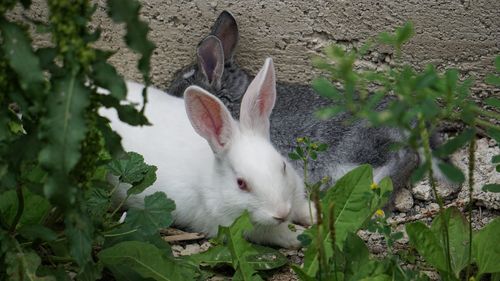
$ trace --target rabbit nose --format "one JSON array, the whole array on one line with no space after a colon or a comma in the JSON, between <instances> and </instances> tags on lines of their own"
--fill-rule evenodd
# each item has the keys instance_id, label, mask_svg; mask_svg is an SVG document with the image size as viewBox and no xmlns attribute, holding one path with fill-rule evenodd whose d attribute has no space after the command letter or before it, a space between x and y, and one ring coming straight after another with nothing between
<instances>
[{"instance_id":1,"label":"rabbit nose","mask_svg":"<svg viewBox=\"0 0 500 281\"><path fill-rule=\"evenodd\" d=\"M281 210L274 215L273 218L280 223L282 223L286 221L290 213L290 208L286 208Z\"/></svg>"}]
</instances>

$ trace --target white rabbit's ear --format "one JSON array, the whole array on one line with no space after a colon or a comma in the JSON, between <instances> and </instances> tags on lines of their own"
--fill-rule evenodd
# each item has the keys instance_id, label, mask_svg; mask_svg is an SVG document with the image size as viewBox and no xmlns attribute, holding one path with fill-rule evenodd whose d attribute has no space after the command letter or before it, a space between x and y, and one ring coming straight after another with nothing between
<instances>
[{"instance_id":1,"label":"white rabbit's ear","mask_svg":"<svg viewBox=\"0 0 500 281\"><path fill-rule=\"evenodd\" d=\"M197 49L198 64L200 69L208 83L209 84L216 87L220 87L221 81L222 76L224 68L224 56L221 42L218 38L212 35L208 35L203 41L201 41Z\"/></svg>"},{"instance_id":2,"label":"white rabbit's ear","mask_svg":"<svg viewBox=\"0 0 500 281\"><path fill-rule=\"evenodd\" d=\"M225 60L229 61L232 57L239 39L239 35L238 28L235 18L227 11L223 11L219 16L216 21L212 29L211 35L214 35L221 41L224 52L224 56Z\"/></svg>"},{"instance_id":3,"label":"white rabbit's ear","mask_svg":"<svg viewBox=\"0 0 500 281\"><path fill-rule=\"evenodd\" d=\"M230 113L220 100L200 87L196 86L190 86L185 91L184 95L186 111L190 121L193 127L198 134L207 140L215 154L218 154L224 151L230 143L236 128L235 122Z\"/></svg>"},{"instance_id":4,"label":"white rabbit's ear","mask_svg":"<svg viewBox=\"0 0 500 281\"><path fill-rule=\"evenodd\" d=\"M267 58L264 65L249 86L242 99L240 113L240 121L243 128L255 131L268 138L270 134L269 131L270 123L269 118L275 103L276 97L276 82L273 62L271 58Z\"/></svg>"}]
</instances>

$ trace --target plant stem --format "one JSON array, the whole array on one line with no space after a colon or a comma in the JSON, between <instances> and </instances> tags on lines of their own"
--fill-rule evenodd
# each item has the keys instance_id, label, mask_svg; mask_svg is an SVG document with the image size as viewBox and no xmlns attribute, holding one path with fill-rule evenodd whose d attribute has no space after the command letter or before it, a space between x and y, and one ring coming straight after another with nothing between
<instances>
[{"instance_id":1,"label":"plant stem","mask_svg":"<svg viewBox=\"0 0 500 281\"><path fill-rule=\"evenodd\" d=\"M473 122L478 125L486 128L490 128L492 129L499 130L500 132L500 126L496 125L484 120L479 118L475 118Z\"/></svg>"},{"instance_id":2,"label":"plant stem","mask_svg":"<svg viewBox=\"0 0 500 281\"><path fill-rule=\"evenodd\" d=\"M119 204L111 214L110 217L112 218L116 213L116 212L120 210L124 203L128 200L129 196L128 194Z\"/></svg>"},{"instance_id":3,"label":"plant stem","mask_svg":"<svg viewBox=\"0 0 500 281\"><path fill-rule=\"evenodd\" d=\"M136 232L139 229L133 229L122 233L110 234L103 234L104 237L115 237L125 235Z\"/></svg>"},{"instance_id":4,"label":"plant stem","mask_svg":"<svg viewBox=\"0 0 500 281\"><path fill-rule=\"evenodd\" d=\"M468 173L469 195L468 209L469 229L469 247L467 267L466 274L466 280L469 280L471 270L472 256L472 199L472 195L474 183L474 179L475 157L475 135L471 140L469 144L469 158Z\"/></svg>"},{"instance_id":5,"label":"plant stem","mask_svg":"<svg viewBox=\"0 0 500 281\"><path fill-rule=\"evenodd\" d=\"M445 244L445 251L446 255L447 269L450 274L452 273L451 260L450 250L449 243L449 235L447 222L444 215L444 205L442 199L439 195L437 191L435 180L433 175L432 162L432 157L430 145L430 138L429 133L425 124L425 121L421 113L419 113L418 118L418 124L424 150L425 160L428 165L428 169L429 179L430 184L437 202L439 206L439 212L443 217L441 220L443 240Z\"/></svg>"},{"instance_id":6,"label":"plant stem","mask_svg":"<svg viewBox=\"0 0 500 281\"><path fill-rule=\"evenodd\" d=\"M17 225L19 222L21 218L22 214L24 210L24 198L21 185L19 183L16 187L16 192L18 200L18 206L16 214L14 219L10 227L9 232L11 235L15 232Z\"/></svg>"},{"instance_id":7,"label":"plant stem","mask_svg":"<svg viewBox=\"0 0 500 281\"><path fill-rule=\"evenodd\" d=\"M475 111L480 115L486 116L497 120L500 120L500 114L496 112L488 110L483 109L479 107L477 107L476 106Z\"/></svg>"},{"instance_id":8,"label":"plant stem","mask_svg":"<svg viewBox=\"0 0 500 281\"><path fill-rule=\"evenodd\" d=\"M323 225L322 214L321 206L319 196L319 192L318 188L314 188L312 191L312 195L313 201L315 205L317 213L317 241L318 245L319 263L319 271L318 269L319 276L319 280L323 280L322 278L322 274L327 272L327 265L324 246L323 241L322 229Z\"/></svg>"},{"instance_id":9,"label":"plant stem","mask_svg":"<svg viewBox=\"0 0 500 281\"><path fill-rule=\"evenodd\" d=\"M331 202L329 206L329 230L332 243L331 242L332 248L332 256L334 268L333 268L335 280L336 281L338 280L337 273L338 270L336 256L336 251L335 247L336 243L335 222L334 203L335 202Z\"/></svg>"}]
</instances>

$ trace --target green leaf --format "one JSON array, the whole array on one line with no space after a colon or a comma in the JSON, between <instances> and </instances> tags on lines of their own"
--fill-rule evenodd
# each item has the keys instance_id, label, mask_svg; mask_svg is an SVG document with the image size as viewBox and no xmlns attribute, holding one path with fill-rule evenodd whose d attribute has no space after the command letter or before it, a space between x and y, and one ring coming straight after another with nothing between
<instances>
[{"instance_id":1,"label":"green leaf","mask_svg":"<svg viewBox=\"0 0 500 281\"><path fill-rule=\"evenodd\" d=\"M146 85L149 81L150 59L155 46L148 38L147 36L149 28L145 22L140 21L138 12L140 8L139 2L135 0L126 1L126 2L119 0L108 0L107 2L109 14L114 21L124 23L126 24L126 30L125 41L127 45L133 50L140 53L141 57L139 61L138 68L143 75Z\"/></svg>"},{"instance_id":2,"label":"green leaf","mask_svg":"<svg viewBox=\"0 0 500 281\"><path fill-rule=\"evenodd\" d=\"M421 222L415 222L406 225L406 231L409 237L410 243L416 248L420 255L422 255L426 261L440 271L446 272L447 268L445 254L444 250L440 242L440 238L435 236L435 233L429 229L426 225Z\"/></svg>"},{"instance_id":3,"label":"green leaf","mask_svg":"<svg viewBox=\"0 0 500 281\"><path fill-rule=\"evenodd\" d=\"M441 171L450 181L457 183L462 183L465 179L465 177L461 170L451 164L443 162L444 163L439 163L438 165Z\"/></svg>"},{"instance_id":4,"label":"green leaf","mask_svg":"<svg viewBox=\"0 0 500 281\"><path fill-rule=\"evenodd\" d=\"M137 183L143 180L146 175L150 170L154 170L153 166L147 165L144 161L143 156L137 153L133 152L128 152L125 158L111 161L107 166L112 174L119 177L121 182L132 184Z\"/></svg>"},{"instance_id":5,"label":"green leaf","mask_svg":"<svg viewBox=\"0 0 500 281\"><path fill-rule=\"evenodd\" d=\"M334 205L336 241L339 248L343 245L348 233L357 231L367 219L369 219L375 210L382 206L371 206L373 196L375 196L370 187L373 181L372 176L372 169L370 165L361 165L348 173L338 180L335 185L328 190L322 201L323 209L327 210L331 201Z\"/></svg>"},{"instance_id":6,"label":"green leaf","mask_svg":"<svg viewBox=\"0 0 500 281\"><path fill-rule=\"evenodd\" d=\"M410 179L411 183L415 183L422 179L424 176L428 171L430 164L429 166L429 162L426 162L422 165L421 165L412 172Z\"/></svg>"},{"instance_id":7,"label":"green leaf","mask_svg":"<svg viewBox=\"0 0 500 281\"><path fill-rule=\"evenodd\" d=\"M485 273L493 273L500 272L500 263L498 262L500 259L500 244L498 241L498 235L500 232L500 218L497 217L478 232L473 234L473 256L475 260L479 270L478 276Z\"/></svg>"},{"instance_id":8,"label":"green leaf","mask_svg":"<svg viewBox=\"0 0 500 281\"><path fill-rule=\"evenodd\" d=\"M109 90L111 95L117 99L122 100L126 98L127 88L122 76L117 73L115 68L107 62L103 61L98 61L92 66L93 70L92 75L97 86L104 88Z\"/></svg>"},{"instance_id":9,"label":"green leaf","mask_svg":"<svg viewBox=\"0 0 500 281\"><path fill-rule=\"evenodd\" d=\"M292 152L288 154L289 158L292 160L300 160L301 158L297 153L293 152Z\"/></svg>"},{"instance_id":10,"label":"green leaf","mask_svg":"<svg viewBox=\"0 0 500 281\"><path fill-rule=\"evenodd\" d=\"M65 233L67 237L70 253L78 265L82 266L86 264L91 258L93 230L93 227L87 215L79 214L74 212L70 212L66 217L65 222L66 227L65 229Z\"/></svg>"},{"instance_id":11,"label":"green leaf","mask_svg":"<svg viewBox=\"0 0 500 281\"><path fill-rule=\"evenodd\" d=\"M258 245L251 245L252 247L257 253L245 257L245 262L251 266L255 270L268 270L278 268L286 264L288 261L286 257L278 251L274 249ZM217 245L202 253L189 256L189 259L193 260L196 263L206 265L212 267L223 265L232 265L232 260L230 250L224 245Z\"/></svg>"},{"instance_id":12,"label":"green leaf","mask_svg":"<svg viewBox=\"0 0 500 281\"><path fill-rule=\"evenodd\" d=\"M26 225L32 225L41 224L51 209L49 202L44 198L31 192L27 189L23 188L24 207L22 215L17 226L19 228ZM16 215L18 207L18 198L15 190L9 190L9 191L2 193L0 197L0 215L5 222L12 223Z\"/></svg>"},{"instance_id":13,"label":"green leaf","mask_svg":"<svg viewBox=\"0 0 500 281\"><path fill-rule=\"evenodd\" d=\"M494 139L497 143L500 143L500 130L499 130L492 128L491 129L487 129L489 130L487 131L489 136Z\"/></svg>"},{"instance_id":14,"label":"green leaf","mask_svg":"<svg viewBox=\"0 0 500 281\"><path fill-rule=\"evenodd\" d=\"M74 75L69 75L65 77L54 81L54 86L53 93L47 103L48 115L42 120L45 131L43 138L47 140L48 144L40 151L39 158L40 163L46 168L52 172L51 177L53 178L44 186L44 191L48 198L53 199L62 204L70 204L74 201L73 197L75 191L67 179L67 174L73 169L80 158L80 151L81 143L84 139L87 131L86 124L84 117L86 108L90 103L90 92L84 85L80 79Z\"/></svg>"},{"instance_id":15,"label":"green leaf","mask_svg":"<svg viewBox=\"0 0 500 281\"><path fill-rule=\"evenodd\" d=\"M176 281L181 280L195 280L196 269L180 260L175 260L169 257L162 251L153 245L148 243L137 241L127 241L115 245L112 247L102 250L98 255L101 262L107 267L111 269L115 276L123 276L122 271L132 271L138 274L143 278L150 278L154 280Z\"/></svg>"},{"instance_id":16,"label":"green leaf","mask_svg":"<svg viewBox=\"0 0 500 281\"><path fill-rule=\"evenodd\" d=\"M235 220L231 226L227 227L220 226L219 228L218 241L225 241L231 255L232 265L236 272L232 280L255 280L257 273L250 264L246 263L247 256L258 254L257 250L244 238L244 234L252 230L253 226L250 220L250 216L246 210L239 218Z\"/></svg>"},{"instance_id":17,"label":"green leaf","mask_svg":"<svg viewBox=\"0 0 500 281\"><path fill-rule=\"evenodd\" d=\"M500 191L500 184L487 184L485 185L484 185L482 189L483 191L499 193Z\"/></svg>"},{"instance_id":18,"label":"green leaf","mask_svg":"<svg viewBox=\"0 0 500 281\"><path fill-rule=\"evenodd\" d=\"M18 231L20 235L27 239L32 240L40 239L44 241L53 241L57 239L57 235L55 232L48 228L42 225L38 224L31 224L29 225L25 225L21 227L20 227Z\"/></svg>"},{"instance_id":19,"label":"green leaf","mask_svg":"<svg viewBox=\"0 0 500 281\"><path fill-rule=\"evenodd\" d=\"M464 131L438 148L434 151L434 155L438 157L443 158L455 152L469 142L470 142L475 135L475 129L471 128L469 128Z\"/></svg>"},{"instance_id":20,"label":"green leaf","mask_svg":"<svg viewBox=\"0 0 500 281\"><path fill-rule=\"evenodd\" d=\"M340 94L339 92L333 84L327 79L323 77L321 77L313 80L312 85L313 89L320 95L327 98L336 100L340 98Z\"/></svg>"},{"instance_id":21,"label":"green leaf","mask_svg":"<svg viewBox=\"0 0 500 281\"><path fill-rule=\"evenodd\" d=\"M6 269L7 276L9 276L9 280L16 281L53 281L57 280L54 277L50 276L41 277L37 275L37 270L41 263L41 260L39 256L33 252L7 252L5 257Z\"/></svg>"},{"instance_id":22,"label":"green leaf","mask_svg":"<svg viewBox=\"0 0 500 281\"><path fill-rule=\"evenodd\" d=\"M407 42L413 35L413 24L409 21L405 23L403 27L401 27L397 28L395 33L396 35L396 42L398 46L400 46Z\"/></svg>"},{"instance_id":23,"label":"green leaf","mask_svg":"<svg viewBox=\"0 0 500 281\"><path fill-rule=\"evenodd\" d=\"M15 24L2 19L0 22L0 28L2 35L2 47L9 64L19 76L20 78L19 82L22 89L27 90L27 89L42 83L44 79L38 58L34 53L31 47L31 43L28 37L22 28Z\"/></svg>"},{"instance_id":24,"label":"green leaf","mask_svg":"<svg viewBox=\"0 0 500 281\"><path fill-rule=\"evenodd\" d=\"M304 269L295 264L292 264L291 266L292 270L296 273L299 278L299 280L304 281L312 281L316 280L315 278L308 275L304 270Z\"/></svg>"},{"instance_id":25,"label":"green leaf","mask_svg":"<svg viewBox=\"0 0 500 281\"><path fill-rule=\"evenodd\" d=\"M133 126L144 125L150 125L150 124L146 117L132 105L128 104L122 105L119 100L110 95L98 95L98 98L102 105L107 108L115 108L117 111L119 119L124 122L128 124Z\"/></svg>"},{"instance_id":26,"label":"green leaf","mask_svg":"<svg viewBox=\"0 0 500 281\"><path fill-rule=\"evenodd\" d=\"M500 108L500 99L498 98L489 98L484 101L487 104L497 108Z\"/></svg>"},{"instance_id":27,"label":"green leaf","mask_svg":"<svg viewBox=\"0 0 500 281\"><path fill-rule=\"evenodd\" d=\"M447 209L442 213L438 214L432 223L431 230L434 234L434 236L440 238L440 243L443 249L445 248L445 244L442 238L443 228L443 221L447 225L449 236L449 241L451 262L452 270L456 278L459 278L459 273L468 265L469 249L469 228L467 220L461 212L455 206Z\"/></svg>"},{"instance_id":28,"label":"green leaf","mask_svg":"<svg viewBox=\"0 0 500 281\"><path fill-rule=\"evenodd\" d=\"M173 200L169 199L163 192L157 192L144 198L144 209L131 208L129 211L125 222L133 227L140 228L145 234L152 234L156 232L161 228L167 228L173 221L171 213L175 208L175 204Z\"/></svg>"},{"instance_id":29,"label":"green leaf","mask_svg":"<svg viewBox=\"0 0 500 281\"><path fill-rule=\"evenodd\" d=\"M135 183L132 187L127 190L127 195L138 194L143 192L146 188L150 186L155 182L157 178L156 175L157 167L155 166L148 166L148 169L142 180L137 183Z\"/></svg>"}]
</instances>

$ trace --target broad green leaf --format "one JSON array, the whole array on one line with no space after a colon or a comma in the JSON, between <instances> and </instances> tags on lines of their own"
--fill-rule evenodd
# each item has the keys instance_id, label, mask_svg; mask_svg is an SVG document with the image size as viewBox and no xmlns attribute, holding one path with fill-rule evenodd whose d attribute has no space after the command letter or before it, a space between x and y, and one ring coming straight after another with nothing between
<instances>
[{"instance_id":1,"label":"broad green leaf","mask_svg":"<svg viewBox=\"0 0 500 281\"><path fill-rule=\"evenodd\" d=\"M57 280L54 277L50 276L41 277L37 275L37 270L41 263L41 259L36 253L32 252L7 252L5 258L6 268L6 272L9 277L9 280L16 281L53 281Z\"/></svg>"},{"instance_id":2,"label":"broad green leaf","mask_svg":"<svg viewBox=\"0 0 500 281\"><path fill-rule=\"evenodd\" d=\"M496 139L494 140L498 143L500 143L500 130L499 130L492 128L487 130L488 134L491 138Z\"/></svg>"},{"instance_id":3,"label":"broad green leaf","mask_svg":"<svg viewBox=\"0 0 500 281\"><path fill-rule=\"evenodd\" d=\"M334 205L335 223L336 243L341 248L349 232L356 232L363 224L366 220L370 218L374 211L382 206L371 206L373 196L375 196L370 187L373 181L372 176L372 169L370 165L362 165L348 173L336 182L336 184L328 190L322 201L323 209L327 210L331 201Z\"/></svg>"},{"instance_id":4,"label":"broad green leaf","mask_svg":"<svg viewBox=\"0 0 500 281\"><path fill-rule=\"evenodd\" d=\"M473 256L475 260L479 270L478 276L485 273L493 273L500 272L500 263L498 262L500 259L500 244L498 238L500 231L500 218L497 217L489 223L482 229L473 235Z\"/></svg>"},{"instance_id":5,"label":"broad green leaf","mask_svg":"<svg viewBox=\"0 0 500 281\"><path fill-rule=\"evenodd\" d=\"M44 198L31 192L23 187L24 206L22 215L17 226L19 228L26 225L27 226L32 225L41 224L49 212L51 207L48 201ZM9 191L2 193L0 197L0 215L5 222L12 223L16 215L18 207L18 200L16 190L9 190Z\"/></svg>"},{"instance_id":6,"label":"broad green leaf","mask_svg":"<svg viewBox=\"0 0 500 281\"><path fill-rule=\"evenodd\" d=\"M500 184L487 184L483 186L482 190L485 191L499 193L500 191Z\"/></svg>"},{"instance_id":7,"label":"broad green leaf","mask_svg":"<svg viewBox=\"0 0 500 281\"><path fill-rule=\"evenodd\" d=\"M475 129L469 128L462 132L457 136L447 141L446 143L439 147L433 152L435 156L440 157L445 157L455 152L469 142L475 135Z\"/></svg>"},{"instance_id":8,"label":"broad green leaf","mask_svg":"<svg viewBox=\"0 0 500 281\"><path fill-rule=\"evenodd\" d=\"M126 223L134 227L140 228L145 234L152 234L156 232L161 228L166 228L173 222L173 218L171 212L175 209L175 205L174 201L170 199L162 192L157 192L144 198L144 209L131 208L128 212Z\"/></svg>"},{"instance_id":9,"label":"broad green leaf","mask_svg":"<svg viewBox=\"0 0 500 281\"><path fill-rule=\"evenodd\" d=\"M94 234L93 227L88 216L80 214L74 212L70 212L66 217L65 222L65 233L67 237L70 254L77 263L78 265L83 266L90 261L91 257L92 245L92 238Z\"/></svg>"},{"instance_id":10,"label":"broad green leaf","mask_svg":"<svg viewBox=\"0 0 500 281\"><path fill-rule=\"evenodd\" d=\"M448 228L450 250L451 264L453 272L458 279L459 273L467 266L469 254L469 229L467 220L457 208L453 207L445 210L444 213L440 213L432 222L431 230L434 234L434 236L439 238L442 248L445 249L445 245L442 239L443 227L442 229L443 218Z\"/></svg>"},{"instance_id":11,"label":"broad green leaf","mask_svg":"<svg viewBox=\"0 0 500 281\"><path fill-rule=\"evenodd\" d=\"M2 35L2 47L9 64L16 72L20 78L20 86L25 90L31 88L37 84L41 84L44 80L43 74L38 58L33 52L29 38L24 31L17 24L9 22L4 19L0 19L0 28Z\"/></svg>"},{"instance_id":12,"label":"broad green leaf","mask_svg":"<svg viewBox=\"0 0 500 281\"><path fill-rule=\"evenodd\" d=\"M274 249L253 244L252 247L257 253L245 257L246 262L255 270L268 270L278 268L284 265L288 262L287 258L278 251ZM213 267L223 265L232 265L231 253L227 247L223 245L217 245L202 253L190 256L189 258L195 262Z\"/></svg>"},{"instance_id":13,"label":"broad green leaf","mask_svg":"<svg viewBox=\"0 0 500 281\"><path fill-rule=\"evenodd\" d=\"M445 253L440 241L440 238L435 236L434 232L431 231L426 225L421 222L415 222L406 225L406 231L409 237L410 243L416 248L420 255L422 255L426 261L440 271L447 272L447 267L446 262Z\"/></svg>"},{"instance_id":14,"label":"broad green leaf","mask_svg":"<svg viewBox=\"0 0 500 281\"><path fill-rule=\"evenodd\" d=\"M157 167L155 166L148 166L148 171L144 174L144 178L140 181L136 183L130 188L127 191L127 195L138 194L143 192L146 188L150 186L155 182L157 178L156 175Z\"/></svg>"},{"instance_id":15,"label":"broad green leaf","mask_svg":"<svg viewBox=\"0 0 500 281\"><path fill-rule=\"evenodd\" d=\"M453 165L448 163L443 162L438 164L439 168L441 171L446 177L448 179L453 182L457 183L461 183L465 181L465 177L461 170Z\"/></svg>"},{"instance_id":16,"label":"broad green leaf","mask_svg":"<svg viewBox=\"0 0 500 281\"><path fill-rule=\"evenodd\" d=\"M39 160L44 167L52 172L50 176L53 177L46 184L44 188L45 194L51 199L61 204L66 205L71 204L74 200L74 194L75 190L67 178L69 173L75 166L80 158L80 151L81 143L84 139L87 131L86 124L84 117L86 108L90 103L90 92L78 77L68 74L68 76L62 78L54 81L54 87L53 92L47 103L47 109L48 113L42 121L45 131L42 137L49 143L40 151Z\"/></svg>"},{"instance_id":17,"label":"broad green leaf","mask_svg":"<svg viewBox=\"0 0 500 281\"><path fill-rule=\"evenodd\" d=\"M108 165L110 172L116 176L120 177L120 181L131 184L137 183L143 180L145 176L154 166L147 165L144 161L143 156L137 153L133 152L128 152L126 157L121 159L111 161Z\"/></svg>"},{"instance_id":18,"label":"broad green leaf","mask_svg":"<svg viewBox=\"0 0 500 281\"><path fill-rule=\"evenodd\" d=\"M30 225L25 225L19 228L18 231L20 235L27 239L31 240L40 239L44 241L53 241L57 239L57 235L55 232L48 228L42 225L38 224L28 224Z\"/></svg>"},{"instance_id":19,"label":"broad green leaf","mask_svg":"<svg viewBox=\"0 0 500 281\"><path fill-rule=\"evenodd\" d=\"M100 261L107 267L113 270L114 276L124 276L119 273L123 270L127 272L132 271L138 274L143 278L150 278L154 280L176 281L181 280L195 280L196 269L180 260L176 260L170 257L166 256L165 252L159 249L153 245L148 243L137 241L126 241L105 249L98 254Z\"/></svg>"}]
</instances>

